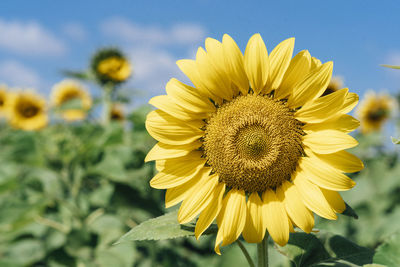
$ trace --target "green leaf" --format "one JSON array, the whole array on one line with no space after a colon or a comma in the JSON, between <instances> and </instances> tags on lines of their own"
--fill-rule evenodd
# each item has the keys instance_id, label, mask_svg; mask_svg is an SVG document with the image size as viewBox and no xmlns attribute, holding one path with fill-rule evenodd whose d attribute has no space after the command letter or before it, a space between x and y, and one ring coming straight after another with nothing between
<instances>
[{"instance_id":1,"label":"green leaf","mask_svg":"<svg viewBox=\"0 0 400 267\"><path fill-rule=\"evenodd\" d=\"M396 139L393 137L391 137L392 143L395 144L400 144L400 138Z\"/></svg>"},{"instance_id":2,"label":"green leaf","mask_svg":"<svg viewBox=\"0 0 400 267\"><path fill-rule=\"evenodd\" d=\"M25 239L15 243L11 245L7 256L12 259L21 264L25 265L29 265L35 262L40 260L45 257L45 251L44 244L37 240L29 239Z\"/></svg>"},{"instance_id":3,"label":"green leaf","mask_svg":"<svg viewBox=\"0 0 400 267\"><path fill-rule=\"evenodd\" d=\"M194 236L194 224L181 225L177 220L177 210L166 214L146 221L133 228L116 242L117 245L122 242L131 241L156 240L171 239L181 237ZM216 233L215 228L217 228L213 224L204 234Z\"/></svg>"},{"instance_id":4,"label":"green leaf","mask_svg":"<svg viewBox=\"0 0 400 267\"><path fill-rule=\"evenodd\" d=\"M328 233L319 233L315 235L303 233L292 233L288 243L285 247L278 247L278 250L285 255L299 267L304 266L350 266L367 264L372 262L373 252L350 241L341 236Z\"/></svg>"},{"instance_id":5,"label":"green leaf","mask_svg":"<svg viewBox=\"0 0 400 267\"><path fill-rule=\"evenodd\" d=\"M376 249L376 252L373 258L373 262L375 263L384 265L389 266L400 266L400 232L397 232L391 236L381 245Z\"/></svg>"},{"instance_id":6,"label":"green leaf","mask_svg":"<svg viewBox=\"0 0 400 267\"><path fill-rule=\"evenodd\" d=\"M390 65L382 64L381 66L394 69L400 69L400 66Z\"/></svg>"},{"instance_id":7,"label":"green leaf","mask_svg":"<svg viewBox=\"0 0 400 267\"><path fill-rule=\"evenodd\" d=\"M358 215L356 213L351 207L352 206L348 205L345 201L346 208L342 213L342 215L348 216L354 218L354 219L358 219Z\"/></svg>"}]
</instances>

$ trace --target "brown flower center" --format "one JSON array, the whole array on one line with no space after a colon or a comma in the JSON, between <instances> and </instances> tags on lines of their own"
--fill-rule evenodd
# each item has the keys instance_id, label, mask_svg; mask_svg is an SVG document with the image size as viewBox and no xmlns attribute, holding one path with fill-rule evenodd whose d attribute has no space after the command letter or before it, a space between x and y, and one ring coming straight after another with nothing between
<instances>
[{"instance_id":1,"label":"brown flower center","mask_svg":"<svg viewBox=\"0 0 400 267\"><path fill-rule=\"evenodd\" d=\"M28 102L23 102L18 105L18 110L21 115L26 118L31 118L35 116L39 113L40 109L39 107L32 103Z\"/></svg>"},{"instance_id":2,"label":"brown flower center","mask_svg":"<svg viewBox=\"0 0 400 267\"><path fill-rule=\"evenodd\" d=\"M286 180L290 180L292 174L296 168L298 160L303 155L302 136L302 124L294 118L293 113L284 102L271 99L266 96L247 95L237 97L232 101L222 105L207 123L203 146L208 163L219 176L220 182L224 182L230 187L244 190L248 192L262 192L269 188L274 189Z\"/></svg>"}]
</instances>

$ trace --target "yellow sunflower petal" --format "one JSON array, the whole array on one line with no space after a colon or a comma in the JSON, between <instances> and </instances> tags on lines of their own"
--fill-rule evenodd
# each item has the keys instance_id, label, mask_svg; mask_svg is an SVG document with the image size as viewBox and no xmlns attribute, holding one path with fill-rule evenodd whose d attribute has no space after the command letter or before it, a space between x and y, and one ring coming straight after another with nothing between
<instances>
[{"instance_id":1,"label":"yellow sunflower petal","mask_svg":"<svg viewBox=\"0 0 400 267\"><path fill-rule=\"evenodd\" d=\"M322 64L320 60L314 57L312 57L311 60L311 70L315 69L321 66Z\"/></svg>"},{"instance_id":2,"label":"yellow sunflower petal","mask_svg":"<svg viewBox=\"0 0 400 267\"><path fill-rule=\"evenodd\" d=\"M218 176L214 174L210 176L208 181L204 184L197 190L182 202L178 214L178 221L182 224L190 222L193 219L208 205L209 205L211 200L212 200L211 196L212 196L214 190L218 183ZM207 175L209 174L204 174Z\"/></svg>"},{"instance_id":3,"label":"yellow sunflower petal","mask_svg":"<svg viewBox=\"0 0 400 267\"><path fill-rule=\"evenodd\" d=\"M354 138L349 135L339 131L335 130L321 130L323 131L313 132L308 134L303 137L303 144L308 147L314 152L321 154L327 154L336 152L341 150L350 148L356 146L358 143Z\"/></svg>"},{"instance_id":4,"label":"yellow sunflower petal","mask_svg":"<svg viewBox=\"0 0 400 267\"><path fill-rule=\"evenodd\" d=\"M283 246L288 242L289 236L289 223L288 218L283 200L276 195L274 191L269 189L264 192L263 197L263 204L264 218L266 222L266 226L270 235L276 244L280 244L278 245Z\"/></svg>"},{"instance_id":5,"label":"yellow sunflower petal","mask_svg":"<svg viewBox=\"0 0 400 267\"><path fill-rule=\"evenodd\" d=\"M167 94L175 100L175 103L179 105L185 109L193 112L194 113L211 113L216 110L215 106L211 103L207 97L202 96L197 93L195 88L188 86L177 80L173 78L168 82L166 86L166 90Z\"/></svg>"},{"instance_id":6,"label":"yellow sunflower petal","mask_svg":"<svg viewBox=\"0 0 400 267\"><path fill-rule=\"evenodd\" d=\"M322 188L338 191L343 191L348 190L355 186L356 183L344 174L343 173L320 160L312 154L307 157L302 157L299 163L299 167L305 176L308 180Z\"/></svg>"},{"instance_id":7,"label":"yellow sunflower petal","mask_svg":"<svg viewBox=\"0 0 400 267\"><path fill-rule=\"evenodd\" d=\"M282 186L277 189L277 193L280 197L284 199L285 206L287 213L292 221L301 229L306 233L310 233L314 225L314 218L312 213L304 204L298 191L296 187L286 180L282 185Z\"/></svg>"},{"instance_id":8,"label":"yellow sunflower petal","mask_svg":"<svg viewBox=\"0 0 400 267\"><path fill-rule=\"evenodd\" d=\"M228 62L231 75L230 76L232 79L234 84L238 87L240 91L243 95L247 95L249 88L249 81L246 75L244 68L244 62L243 55L235 42L229 35L225 34L223 37L222 46L223 44L225 58Z\"/></svg>"},{"instance_id":9,"label":"yellow sunflower petal","mask_svg":"<svg viewBox=\"0 0 400 267\"><path fill-rule=\"evenodd\" d=\"M364 164L363 163L359 158L352 154L348 152L343 150L344 151L340 151L330 154L321 154L313 153L314 155L324 162L343 172L348 173L358 172L364 168ZM310 154L309 150L305 149L306 155Z\"/></svg>"},{"instance_id":10,"label":"yellow sunflower petal","mask_svg":"<svg viewBox=\"0 0 400 267\"><path fill-rule=\"evenodd\" d=\"M204 168L200 170L199 174L193 177L192 179L187 182L176 187L166 189L165 200L165 204L166 208L168 208L177 204L185 199L192 194L192 192L196 190L207 181L210 180L208 176L210 172L210 168Z\"/></svg>"},{"instance_id":11,"label":"yellow sunflower petal","mask_svg":"<svg viewBox=\"0 0 400 267\"><path fill-rule=\"evenodd\" d=\"M329 83L332 75L333 63L331 62L327 62L314 70L308 75L300 82L294 86L292 96L288 99L288 103L289 107L293 107L294 108L302 106L306 103L315 99L321 95L325 90Z\"/></svg>"},{"instance_id":12,"label":"yellow sunflower petal","mask_svg":"<svg viewBox=\"0 0 400 267\"><path fill-rule=\"evenodd\" d=\"M150 112L147 116L146 123L146 128L149 133L153 137L157 140L166 144L175 145L180 145L187 144L191 143L200 138L204 135L203 131L199 129L204 123L200 120L196 121L184 122L175 118L160 110L155 110Z\"/></svg>"},{"instance_id":13,"label":"yellow sunflower petal","mask_svg":"<svg viewBox=\"0 0 400 267\"><path fill-rule=\"evenodd\" d=\"M214 100L214 101L218 103L222 103L222 99L213 93L208 90L206 86L203 82L202 78L200 75L196 61L192 60L185 59L183 60L178 60L176 63L183 73L191 80L193 84L199 92L199 93L208 98L210 98Z\"/></svg>"},{"instance_id":14,"label":"yellow sunflower petal","mask_svg":"<svg viewBox=\"0 0 400 267\"><path fill-rule=\"evenodd\" d=\"M300 81L302 81L310 71L311 57L307 50L303 50L296 55L291 61L289 66L283 77L282 81L280 85L276 90L274 98L280 99L288 97L292 92L293 87Z\"/></svg>"},{"instance_id":15,"label":"yellow sunflower petal","mask_svg":"<svg viewBox=\"0 0 400 267\"><path fill-rule=\"evenodd\" d=\"M254 34L250 39L248 43L245 51L244 60L244 67L252 89L257 94L264 90L267 84L269 75L270 66L267 49L260 35L261 34Z\"/></svg>"},{"instance_id":16,"label":"yellow sunflower petal","mask_svg":"<svg viewBox=\"0 0 400 267\"><path fill-rule=\"evenodd\" d=\"M256 191L249 196L247 203L247 210L246 223L242 233L243 237L247 242L252 243L260 243L264 239L265 231L266 231L265 224L263 220L263 203Z\"/></svg>"},{"instance_id":17,"label":"yellow sunflower petal","mask_svg":"<svg viewBox=\"0 0 400 267\"><path fill-rule=\"evenodd\" d=\"M198 69L202 82L207 88L210 91L222 99L231 100L234 94L233 90L231 89L230 82L226 74L223 73L213 61L210 57L205 50L200 47L197 52L196 57L196 62Z\"/></svg>"},{"instance_id":18,"label":"yellow sunflower petal","mask_svg":"<svg viewBox=\"0 0 400 267\"><path fill-rule=\"evenodd\" d=\"M341 113L345 114L350 112L357 104L359 99L358 95L355 93L348 93L348 94L345 99L344 103L341 110Z\"/></svg>"},{"instance_id":19,"label":"yellow sunflower petal","mask_svg":"<svg viewBox=\"0 0 400 267\"><path fill-rule=\"evenodd\" d=\"M224 246L230 244L236 240L240 235L245 225L246 219L246 198L245 194L243 190L231 189L227 194L223 200L222 208L220 212L217 217L218 231L216 239L215 248L216 253L220 254L220 246Z\"/></svg>"},{"instance_id":20,"label":"yellow sunflower petal","mask_svg":"<svg viewBox=\"0 0 400 267\"><path fill-rule=\"evenodd\" d=\"M269 56L270 65L269 82L270 86L270 90L274 90L278 88L282 81L284 75L289 66L291 60L295 42L295 38L289 38L282 42L277 46L273 49Z\"/></svg>"},{"instance_id":21,"label":"yellow sunflower petal","mask_svg":"<svg viewBox=\"0 0 400 267\"><path fill-rule=\"evenodd\" d=\"M316 100L307 103L300 109L295 113L295 117L300 121L308 123L318 123L324 121L337 114L341 108L344 102L344 100L348 92L348 88L344 88L328 95L316 99Z\"/></svg>"},{"instance_id":22,"label":"yellow sunflower petal","mask_svg":"<svg viewBox=\"0 0 400 267\"><path fill-rule=\"evenodd\" d=\"M150 104L157 108L178 119L185 121L192 121L200 119L203 119L207 117L205 113L204 114L194 113L190 111L186 110L182 108L174 102L172 98L167 95L161 95L153 97L149 100L149 104Z\"/></svg>"},{"instance_id":23,"label":"yellow sunflower petal","mask_svg":"<svg viewBox=\"0 0 400 267\"><path fill-rule=\"evenodd\" d=\"M318 131L327 130L337 130L346 133L348 133L354 130L359 127L360 123L358 120L351 116L346 114L338 114L327 120L320 123L307 123L304 127L303 125L303 130L307 133Z\"/></svg>"},{"instance_id":24,"label":"yellow sunflower petal","mask_svg":"<svg viewBox=\"0 0 400 267\"><path fill-rule=\"evenodd\" d=\"M341 196L338 192L321 188L321 191L324 195L326 199L332 208L336 213L342 213L346 208L345 202L343 200Z\"/></svg>"},{"instance_id":25,"label":"yellow sunflower petal","mask_svg":"<svg viewBox=\"0 0 400 267\"><path fill-rule=\"evenodd\" d=\"M161 171L165 166L165 164L166 160L157 160L155 166L155 167L157 171Z\"/></svg>"},{"instance_id":26,"label":"yellow sunflower petal","mask_svg":"<svg viewBox=\"0 0 400 267\"><path fill-rule=\"evenodd\" d=\"M318 215L324 218L332 220L336 220L337 216L334 211L330 205L327 201L320 188L316 185L310 182L302 173L303 172L298 172L293 180L293 182L297 189L306 207Z\"/></svg>"},{"instance_id":27,"label":"yellow sunflower petal","mask_svg":"<svg viewBox=\"0 0 400 267\"><path fill-rule=\"evenodd\" d=\"M198 239L201 235L211 224L217 216L219 213L222 207L222 201L225 190L225 186L226 187L224 183L219 183L213 191L211 197L210 195L211 200L207 207L202 211L196 224L195 229L195 237Z\"/></svg>"},{"instance_id":28,"label":"yellow sunflower petal","mask_svg":"<svg viewBox=\"0 0 400 267\"><path fill-rule=\"evenodd\" d=\"M188 155L180 158L167 160L163 169L159 173L154 176L150 182L150 184L153 188L157 188L162 189L174 187L184 183L192 178L197 175L204 166L206 160L200 157L201 153L196 151Z\"/></svg>"},{"instance_id":29,"label":"yellow sunflower petal","mask_svg":"<svg viewBox=\"0 0 400 267\"><path fill-rule=\"evenodd\" d=\"M145 162L156 160L174 158L176 158L188 155L190 152L198 148L202 145L202 142L201 142L197 140L193 142L188 144L182 145L170 145L159 142L149 151L145 159Z\"/></svg>"}]
</instances>

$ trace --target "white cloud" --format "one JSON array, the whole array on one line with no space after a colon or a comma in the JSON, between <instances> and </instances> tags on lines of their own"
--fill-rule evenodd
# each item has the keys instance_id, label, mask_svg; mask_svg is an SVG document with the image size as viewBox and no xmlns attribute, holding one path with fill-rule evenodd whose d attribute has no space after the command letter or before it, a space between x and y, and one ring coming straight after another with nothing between
<instances>
[{"instance_id":1,"label":"white cloud","mask_svg":"<svg viewBox=\"0 0 400 267\"><path fill-rule=\"evenodd\" d=\"M0 62L0 84L4 83L11 87L34 88L39 88L41 84L41 80L39 76L35 71L20 63L16 61L10 60L6 61Z\"/></svg>"},{"instance_id":2,"label":"white cloud","mask_svg":"<svg viewBox=\"0 0 400 267\"><path fill-rule=\"evenodd\" d=\"M102 22L101 29L103 33L111 37L115 37L125 41L149 45L160 45L177 44L186 45L195 43L203 40L206 32L204 28L200 25L194 24L176 24L168 28L163 28L159 26L149 25L139 25L127 19L119 17L114 17Z\"/></svg>"},{"instance_id":3,"label":"white cloud","mask_svg":"<svg viewBox=\"0 0 400 267\"><path fill-rule=\"evenodd\" d=\"M86 39L87 35L87 33L85 29L81 24L73 22L69 23L68 23L63 26L63 30L66 35L72 39L76 41L82 41Z\"/></svg>"},{"instance_id":4,"label":"white cloud","mask_svg":"<svg viewBox=\"0 0 400 267\"><path fill-rule=\"evenodd\" d=\"M66 48L63 42L57 38L50 32L42 26L36 22L8 21L0 19L0 48L6 49L18 53L30 55L59 55L65 52Z\"/></svg>"},{"instance_id":5,"label":"white cloud","mask_svg":"<svg viewBox=\"0 0 400 267\"><path fill-rule=\"evenodd\" d=\"M177 59L170 53L166 50L148 47L136 47L126 51L133 65L133 79L132 84L139 89L144 91L147 97L149 97L160 94L165 93L165 86L169 79L173 77L181 79L183 75L180 71L175 63Z\"/></svg>"}]
</instances>

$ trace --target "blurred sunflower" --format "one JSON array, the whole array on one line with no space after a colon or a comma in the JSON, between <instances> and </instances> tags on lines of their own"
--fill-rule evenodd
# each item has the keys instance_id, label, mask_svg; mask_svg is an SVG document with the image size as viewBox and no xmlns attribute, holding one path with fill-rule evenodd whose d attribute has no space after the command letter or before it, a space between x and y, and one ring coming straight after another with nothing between
<instances>
[{"instance_id":1,"label":"blurred sunflower","mask_svg":"<svg viewBox=\"0 0 400 267\"><path fill-rule=\"evenodd\" d=\"M7 101L7 107L8 117L10 124L14 127L18 129L27 130L37 130L42 128L46 126L48 122L48 116L46 112L46 103L44 98L37 94L29 91L28 91L9 94L9 101Z\"/></svg>"},{"instance_id":2,"label":"blurred sunflower","mask_svg":"<svg viewBox=\"0 0 400 267\"><path fill-rule=\"evenodd\" d=\"M52 91L51 100L52 106L60 108L61 115L65 120L70 121L75 121L84 119L92 105L92 100L89 94L86 89L83 85L76 81L67 79L60 82L54 85ZM66 107L64 106L69 103L71 103L75 106L71 107Z\"/></svg>"},{"instance_id":3,"label":"blurred sunflower","mask_svg":"<svg viewBox=\"0 0 400 267\"><path fill-rule=\"evenodd\" d=\"M159 172L150 182L153 188L166 189L166 206L170 207L182 201L178 215L178 222L187 223L199 215L195 229L195 237L199 237L216 218L218 229L214 251L220 254L220 247L232 243L242 234L245 240L252 243L262 242L266 229L275 242L283 247L288 241L290 232L296 226L309 233L314 225L313 212L327 219L337 219L336 213L344 212L345 204L338 191L351 189L356 184L343 173L357 172L363 168L363 163L356 157L344 150L358 145L354 138L347 134L359 126L359 122L347 114L358 103L358 96L344 88L326 96L320 97L329 84L333 66L332 62L322 63L303 50L293 58L294 37L283 41L268 55L266 47L260 35L256 33L248 42L244 55L230 36L224 35L222 43L208 37L205 43L206 51L199 47L195 60L181 60L176 63L193 83L195 87L188 86L175 79L171 79L166 86L167 95L153 97L149 103L158 108L147 115L146 126L148 131L158 142L147 155L146 161L156 160L156 167Z\"/></svg>"},{"instance_id":4,"label":"blurred sunflower","mask_svg":"<svg viewBox=\"0 0 400 267\"><path fill-rule=\"evenodd\" d=\"M116 121L123 121L124 119L125 118L123 109L121 105L117 104L113 104L110 113L110 119Z\"/></svg>"},{"instance_id":5,"label":"blurred sunflower","mask_svg":"<svg viewBox=\"0 0 400 267\"><path fill-rule=\"evenodd\" d=\"M361 122L361 132L365 134L374 131L379 131L390 116L391 112L394 110L395 104L395 99L390 96L386 94L382 94L378 95L373 91L368 91L365 95L364 99L360 103L359 107L357 108L356 113Z\"/></svg>"},{"instance_id":6,"label":"blurred sunflower","mask_svg":"<svg viewBox=\"0 0 400 267\"><path fill-rule=\"evenodd\" d=\"M6 114L6 104L8 95L7 88L5 85L0 85L0 117L4 117Z\"/></svg>"},{"instance_id":7,"label":"blurred sunflower","mask_svg":"<svg viewBox=\"0 0 400 267\"><path fill-rule=\"evenodd\" d=\"M132 68L130 63L120 50L112 48L107 48L98 51L95 55L92 60L92 70L95 74L97 78L101 83L105 84L109 82L116 83L120 83L126 81L130 76L132 72Z\"/></svg>"},{"instance_id":8,"label":"blurred sunflower","mask_svg":"<svg viewBox=\"0 0 400 267\"><path fill-rule=\"evenodd\" d=\"M335 92L342 88L343 88L343 81L342 77L338 76L333 76L335 77L332 77L330 82L329 82L328 86L325 90L321 96L325 96L327 95Z\"/></svg>"}]
</instances>

